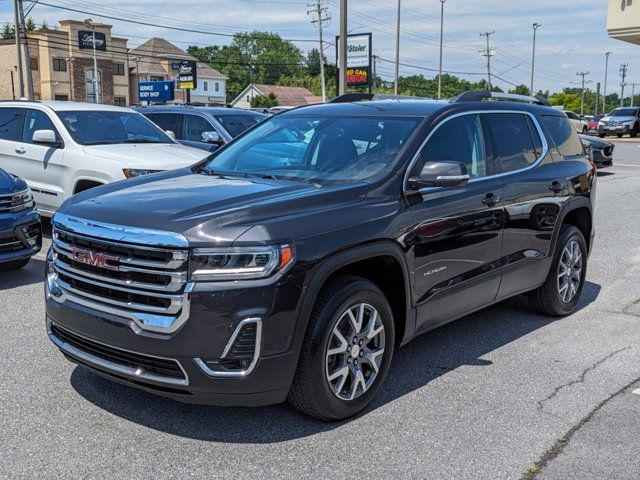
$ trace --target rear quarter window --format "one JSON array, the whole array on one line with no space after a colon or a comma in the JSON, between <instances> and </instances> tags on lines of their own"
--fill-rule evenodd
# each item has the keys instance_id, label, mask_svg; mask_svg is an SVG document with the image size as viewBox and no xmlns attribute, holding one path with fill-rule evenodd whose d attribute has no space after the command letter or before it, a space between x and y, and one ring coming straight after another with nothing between
<instances>
[{"instance_id":1,"label":"rear quarter window","mask_svg":"<svg viewBox=\"0 0 640 480\"><path fill-rule=\"evenodd\" d=\"M584 154L583 146L576 132L573 128L568 119L564 117L558 116L546 115L542 117L544 124L560 155L565 156L575 156Z\"/></svg>"}]
</instances>

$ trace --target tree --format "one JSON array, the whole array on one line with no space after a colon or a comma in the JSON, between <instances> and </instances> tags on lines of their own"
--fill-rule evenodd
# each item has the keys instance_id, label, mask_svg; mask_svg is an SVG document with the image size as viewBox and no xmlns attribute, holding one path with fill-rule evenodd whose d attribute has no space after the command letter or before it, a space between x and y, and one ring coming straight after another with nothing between
<instances>
[{"instance_id":1,"label":"tree","mask_svg":"<svg viewBox=\"0 0 640 480\"><path fill-rule=\"evenodd\" d=\"M3 27L1 34L2 39L14 39L15 37L15 30L14 26L8 23L5 23Z\"/></svg>"},{"instance_id":2,"label":"tree","mask_svg":"<svg viewBox=\"0 0 640 480\"><path fill-rule=\"evenodd\" d=\"M306 68L307 70L307 74L313 76L319 76L321 72L320 71L320 53L318 49L314 48L308 52L305 61ZM327 66L326 57L323 54L323 62L326 69Z\"/></svg>"},{"instance_id":3,"label":"tree","mask_svg":"<svg viewBox=\"0 0 640 480\"><path fill-rule=\"evenodd\" d=\"M530 95L530 91L528 86L521 84L510 90L509 89L508 93L522 95Z\"/></svg>"},{"instance_id":4,"label":"tree","mask_svg":"<svg viewBox=\"0 0 640 480\"><path fill-rule=\"evenodd\" d=\"M564 109L569 110L576 112L580 112L580 108L581 100L580 94L566 92L565 88L565 92L560 93L554 93L549 99L551 105L556 106L562 106Z\"/></svg>"},{"instance_id":5,"label":"tree","mask_svg":"<svg viewBox=\"0 0 640 480\"><path fill-rule=\"evenodd\" d=\"M276 95L272 92L267 95L259 95L255 96L250 100L250 104L252 108L269 108L277 106L279 103Z\"/></svg>"},{"instance_id":6,"label":"tree","mask_svg":"<svg viewBox=\"0 0 640 480\"><path fill-rule=\"evenodd\" d=\"M25 25L27 31L35 31L37 28L37 26L33 19L29 18L26 22Z\"/></svg>"},{"instance_id":7,"label":"tree","mask_svg":"<svg viewBox=\"0 0 640 480\"><path fill-rule=\"evenodd\" d=\"M43 31L50 30L50 28L46 20L44 20L41 25L39 29L39 30Z\"/></svg>"}]
</instances>

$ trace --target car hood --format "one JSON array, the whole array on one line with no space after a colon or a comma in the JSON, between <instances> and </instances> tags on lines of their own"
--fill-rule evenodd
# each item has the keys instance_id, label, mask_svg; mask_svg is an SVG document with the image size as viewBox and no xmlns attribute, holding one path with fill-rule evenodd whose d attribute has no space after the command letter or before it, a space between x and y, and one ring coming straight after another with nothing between
<instances>
[{"instance_id":1,"label":"car hood","mask_svg":"<svg viewBox=\"0 0 640 480\"><path fill-rule=\"evenodd\" d=\"M19 192L27 189L27 185L25 181L19 178L13 176L4 170L0 169L0 194L10 194Z\"/></svg>"},{"instance_id":2,"label":"car hood","mask_svg":"<svg viewBox=\"0 0 640 480\"><path fill-rule=\"evenodd\" d=\"M602 118L601 117L600 122L616 121L617 122L628 122L635 121L637 117L629 116L606 116Z\"/></svg>"},{"instance_id":3,"label":"car hood","mask_svg":"<svg viewBox=\"0 0 640 480\"><path fill-rule=\"evenodd\" d=\"M579 134L581 140L584 145L589 146L593 148L598 148L602 149L613 145L612 143L596 138L586 135Z\"/></svg>"},{"instance_id":4,"label":"car hood","mask_svg":"<svg viewBox=\"0 0 640 480\"><path fill-rule=\"evenodd\" d=\"M59 212L63 214L105 223L173 232L183 234L193 246L212 245L229 245L244 232L255 226L284 219L290 220L298 215L302 221L305 214L359 201L365 197L369 185L365 182L327 186L294 181L214 176L194 173L188 168L109 184L80 193L64 203Z\"/></svg>"},{"instance_id":5,"label":"car hood","mask_svg":"<svg viewBox=\"0 0 640 480\"><path fill-rule=\"evenodd\" d=\"M159 170L168 170L180 168L192 165L205 158L211 154L202 150L185 146L178 143L164 144L157 144L133 143L131 144L118 144L87 146L83 147L84 152L89 155L121 162L131 168Z\"/></svg>"}]
</instances>

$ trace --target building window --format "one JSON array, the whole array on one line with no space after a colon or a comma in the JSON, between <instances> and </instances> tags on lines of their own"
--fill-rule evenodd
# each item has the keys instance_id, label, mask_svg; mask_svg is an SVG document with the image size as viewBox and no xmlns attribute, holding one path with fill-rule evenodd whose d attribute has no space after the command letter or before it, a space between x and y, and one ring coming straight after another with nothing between
<instances>
[{"instance_id":1,"label":"building window","mask_svg":"<svg viewBox=\"0 0 640 480\"><path fill-rule=\"evenodd\" d=\"M30 67L32 71L36 71L39 70L38 58L36 57L31 57L30 60Z\"/></svg>"},{"instance_id":2,"label":"building window","mask_svg":"<svg viewBox=\"0 0 640 480\"><path fill-rule=\"evenodd\" d=\"M149 81L164 81L164 77L160 76L150 76Z\"/></svg>"},{"instance_id":3,"label":"building window","mask_svg":"<svg viewBox=\"0 0 640 480\"><path fill-rule=\"evenodd\" d=\"M204 82L203 83L203 88L206 93L208 90L208 82L206 81Z\"/></svg>"},{"instance_id":4,"label":"building window","mask_svg":"<svg viewBox=\"0 0 640 480\"><path fill-rule=\"evenodd\" d=\"M97 99L96 93L101 91L101 77L99 69L96 81L98 82L94 81L94 69L90 69L85 72L86 92L87 102L96 103Z\"/></svg>"},{"instance_id":5,"label":"building window","mask_svg":"<svg viewBox=\"0 0 640 480\"><path fill-rule=\"evenodd\" d=\"M126 97L121 97L118 96L114 97L114 105L122 107L125 107L126 105Z\"/></svg>"},{"instance_id":6,"label":"building window","mask_svg":"<svg viewBox=\"0 0 640 480\"><path fill-rule=\"evenodd\" d=\"M54 98L57 101L68 101L68 95L55 95Z\"/></svg>"},{"instance_id":7,"label":"building window","mask_svg":"<svg viewBox=\"0 0 640 480\"><path fill-rule=\"evenodd\" d=\"M61 58L53 58L53 70L63 72L67 71L67 63L65 59Z\"/></svg>"},{"instance_id":8,"label":"building window","mask_svg":"<svg viewBox=\"0 0 640 480\"><path fill-rule=\"evenodd\" d=\"M120 63L114 63L113 66L113 74L116 75L122 76L125 75L125 65Z\"/></svg>"},{"instance_id":9,"label":"building window","mask_svg":"<svg viewBox=\"0 0 640 480\"><path fill-rule=\"evenodd\" d=\"M214 86L215 92L219 92L220 91L220 87L219 82L215 82Z\"/></svg>"}]
</instances>

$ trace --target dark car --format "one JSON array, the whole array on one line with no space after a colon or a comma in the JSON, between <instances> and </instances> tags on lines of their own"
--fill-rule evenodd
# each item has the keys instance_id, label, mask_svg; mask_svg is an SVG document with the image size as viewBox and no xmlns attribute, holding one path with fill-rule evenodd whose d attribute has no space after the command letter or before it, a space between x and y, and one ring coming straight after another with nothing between
<instances>
[{"instance_id":1,"label":"dark car","mask_svg":"<svg viewBox=\"0 0 640 480\"><path fill-rule=\"evenodd\" d=\"M0 271L19 269L27 264L32 256L36 254L41 248L42 243L40 219L36 209L32 194L25 181L0 169Z\"/></svg>"},{"instance_id":2,"label":"dark car","mask_svg":"<svg viewBox=\"0 0 640 480\"><path fill-rule=\"evenodd\" d=\"M302 412L328 421L349 417L365 408L381 388L395 349L438 326L515 295L527 294L534 309L547 315L564 316L575 310L582 291L594 232L592 217L597 174L566 115L529 96L519 101L481 101L497 94L470 91L451 102L416 100L347 101L352 95L329 104L304 107L273 116L196 166L91 189L68 199L53 218L53 246L47 257L46 320L50 337L67 358L109 379L186 402L254 406L288 401ZM289 165L265 145L296 142L301 156Z\"/></svg>"},{"instance_id":3,"label":"dark car","mask_svg":"<svg viewBox=\"0 0 640 480\"><path fill-rule=\"evenodd\" d=\"M216 107L203 107L175 106L161 106L133 107L138 111L154 122L164 130L172 132L181 144L209 151L215 151L218 147L227 143L268 116L254 111L230 108Z\"/></svg>"},{"instance_id":4,"label":"dark car","mask_svg":"<svg viewBox=\"0 0 640 480\"><path fill-rule=\"evenodd\" d=\"M599 169L609 167L613 165L613 154L615 146L614 144L609 142L586 135L579 135L587 153Z\"/></svg>"}]
</instances>

